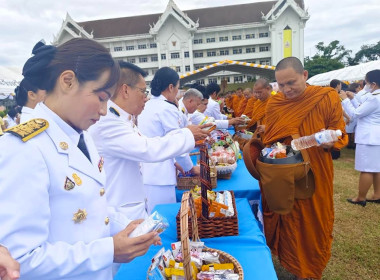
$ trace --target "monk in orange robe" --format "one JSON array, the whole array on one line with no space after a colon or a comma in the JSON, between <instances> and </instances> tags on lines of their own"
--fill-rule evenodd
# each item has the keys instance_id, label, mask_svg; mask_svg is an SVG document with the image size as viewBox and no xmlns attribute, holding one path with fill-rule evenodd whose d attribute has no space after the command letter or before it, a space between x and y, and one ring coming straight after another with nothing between
<instances>
[{"instance_id":1,"label":"monk in orange robe","mask_svg":"<svg viewBox=\"0 0 380 280\"><path fill-rule=\"evenodd\" d=\"M251 88L247 88L243 91L243 95L239 103L238 109L236 113L235 111L235 117L240 117L243 113L247 105L248 99L253 95L252 90Z\"/></svg>"},{"instance_id":2,"label":"monk in orange robe","mask_svg":"<svg viewBox=\"0 0 380 280\"><path fill-rule=\"evenodd\" d=\"M252 96L248 99L246 107L243 113L243 115L248 116L250 118L251 118L253 110L254 103L258 100L257 99L252 93Z\"/></svg>"},{"instance_id":3,"label":"monk in orange robe","mask_svg":"<svg viewBox=\"0 0 380 280\"><path fill-rule=\"evenodd\" d=\"M310 199L295 199L293 210L289 214L283 215L271 212L263 195L263 210L265 233L268 245L274 254L278 256L281 265L300 279L310 278L320 279L331 255L332 235L334 218L333 195L333 166L330 149L335 144L331 142L317 147L312 147L307 150L310 157L310 163L315 179L315 192ZM292 134L298 133L302 136L310 135L324 129L339 129L344 132L344 126L342 108L339 98L335 91L328 87L311 86L306 84L308 73L304 69L301 62L296 57L289 57L280 61L276 66L275 75L280 92L270 98L266 108L265 132L263 139L264 144L269 145L277 141L282 141L289 145Z\"/></svg>"},{"instance_id":4,"label":"monk in orange robe","mask_svg":"<svg viewBox=\"0 0 380 280\"><path fill-rule=\"evenodd\" d=\"M251 119L247 126L247 129L251 131L255 131L257 127L257 125L264 125L264 121L266 106L271 96L271 90L272 90L268 80L264 78L259 78L256 82L253 88L254 95L258 98L257 99L253 106L252 110Z\"/></svg>"},{"instance_id":5,"label":"monk in orange robe","mask_svg":"<svg viewBox=\"0 0 380 280\"><path fill-rule=\"evenodd\" d=\"M226 106L228 109L232 109L233 102L234 96L235 98L234 92L227 92L227 94L225 98L225 102Z\"/></svg>"},{"instance_id":6,"label":"monk in orange robe","mask_svg":"<svg viewBox=\"0 0 380 280\"><path fill-rule=\"evenodd\" d=\"M233 99L232 109L233 109L235 113L238 112L239 107L241 99L243 96L243 92L242 88L238 88L236 91L236 94L234 98Z\"/></svg>"}]
</instances>

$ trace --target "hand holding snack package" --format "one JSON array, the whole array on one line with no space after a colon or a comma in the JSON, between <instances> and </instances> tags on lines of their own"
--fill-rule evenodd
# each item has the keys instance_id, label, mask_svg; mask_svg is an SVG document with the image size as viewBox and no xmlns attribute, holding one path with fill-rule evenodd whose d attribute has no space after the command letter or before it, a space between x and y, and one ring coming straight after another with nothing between
<instances>
[{"instance_id":1,"label":"hand holding snack package","mask_svg":"<svg viewBox=\"0 0 380 280\"><path fill-rule=\"evenodd\" d=\"M139 224L129 236L130 237L136 237L147 233L153 231L157 231L155 232L162 233L169 225L169 224L166 218L162 216L156 211L155 211L140 224Z\"/></svg>"}]
</instances>

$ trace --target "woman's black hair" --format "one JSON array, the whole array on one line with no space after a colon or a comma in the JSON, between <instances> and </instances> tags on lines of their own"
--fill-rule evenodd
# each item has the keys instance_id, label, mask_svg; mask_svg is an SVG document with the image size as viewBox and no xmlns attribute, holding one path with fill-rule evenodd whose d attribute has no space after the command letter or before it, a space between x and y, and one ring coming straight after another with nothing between
<instances>
[{"instance_id":1,"label":"woman's black hair","mask_svg":"<svg viewBox=\"0 0 380 280\"><path fill-rule=\"evenodd\" d=\"M376 83L378 87L379 85L380 87L380 69L376 69L376 70L369 71L366 75L365 78L366 81L370 83Z\"/></svg>"},{"instance_id":2,"label":"woman's black hair","mask_svg":"<svg viewBox=\"0 0 380 280\"><path fill-rule=\"evenodd\" d=\"M36 93L37 93L38 89L38 87L34 85L28 80L24 78L16 88L15 87L16 101L17 105L22 106L20 107L25 106L28 100L28 91L32 91Z\"/></svg>"},{"instance_id":3,"label":"woman's black hair","mask_svg":"<svg viewBox=\"0 0 380 280\"><path fill-rule=\"evenodd\" d=\"M340 80L334 79L330 81L330 87L334 88L335 89L339 84L343 84L342 83Z\"/></svg>"},{"instance_id":4,"label":"woman's black hair","mask_svg":"<svg viewBox=\"0 0 380 280\"><path fill-rule=\"evenodd\" d=\"M96 91L101 91L113 87L118 81L120 72L119 65L114 60L107 49L95 41L90 39L80 38L74 38L57 47L44 45L42 42L37 43L33 50L34 56L28 60L24 66L23 73L24 77L29 80L39 88L47 91L48 93L54 89L57 80L61 73L67 70L73 70L79 83L97 80L104 71L108 69L111 71L108 81L100 88Z\"/></svg>"},{"instance_id":5,"label":"woman's black hair","mask_svg":"<svg viewBox=\"0 0 380 280\"><path fill-rule=\"evenodd\" d=\"M179 76L176 71L168 67L163 67L158 70L155 74L153 80L152 80L150 85L151 89L151 94L155 96L160 96L163 91L168 88L170 84L173 84L173 86L176 86L179 80Z\"/></svg>"}]
</instances>

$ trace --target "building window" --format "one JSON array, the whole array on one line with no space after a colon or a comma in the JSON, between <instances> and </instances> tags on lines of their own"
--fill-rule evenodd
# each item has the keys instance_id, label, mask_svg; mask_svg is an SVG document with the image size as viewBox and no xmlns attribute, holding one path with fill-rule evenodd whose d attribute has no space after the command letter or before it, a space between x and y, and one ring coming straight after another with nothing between
<instances>
[{"instance_id":1,"label":"building window","mask_svg":"<svg viewBox=\"0 0 380 280\"><path fill-rule=\"evenodd\" d=\"M175 53L171 53L171 59L176 59L180 58L180 54L177 52Z\"/></svg>"},{"instance_id":2,"label":"building window","mask_svg":"<svg viewBox=\"0 0 380 280\"><path fill-rule=\"evenodd\" d=\"M194 39L194 44L202 44L203 42L203 40L201 39Z\"/></svg>"},{"instance_id":3,"label":"building window","mask_svg":"<svg viewBox=\"0 0 380 280\"><path fill-rule=\"evenodd\" d=\"M241 40L241 35L234 35L233 37L232 35L232 40Z\"/></svg>"},{"instance_id":4,"label":"building window","mask_svg":"<svg viewBox=\"0 0 380 280\"><path fill-rule=\"evenodd\" d=\"M216 51L208 51L207 54L208 57L216 56Z\"/></svg>"},{"instance_id":5,"label":"building window","mask_svg":"<svg viewBox=\"0 0 380 280\"><path fill-rule=\"evenodd\" d=\"M141 44L143 45L138 45L138 49L146 49L146 44Z\"/></svg>"},{"instance_id":6,"label":"building window","mask_svg":"<svg viewBox=\"0 0 380 280\"><path fill-rule=\"evenodd\" d=\"M114 51L116 52L121 51L124 49L121 47L114 47Z\"/></svg>"},{"instance_id":7,"label":"building window","mask_svg":"<svg viewBox=\"0 0 380 280\"><path fill-rule=\"evenodd\" d=\"M161 58L162 60L166 60L166 54L161 54Z\"/></svg>"},{"instance_id":8,"label":"building window","mask_svg":"<svg viewBox=\"0 0 380 280\"><path fill-rule=\"evenodd\" d=\"M176 66L176 72L181 72L181 70L180 66Z\"/></svg>"},{"instance_id":9,"label":"building window","mask_svg":"<svg viewBox=\"0 0 380 280\"><path fill-rule=\"evenodd\" d=\"M195 70L197 70L204 67L202 66L204 65L196 65L195 68Z\"/></svg>"},{"instance_id":10,"label":"building window","mask_svg":"<svg viewBox=\"0 0 380 280\"><path fill-rule=\"evenodd\" d=\"M259 33L259 38L262 38L269 37L269 33L267 32L263 32L265 33Z\"/></svg>"},{"instance_id":11,"label":"building window","mask_svg":"<svg viewBox=\"0 0 380 280\"><path fill-rule=\"evenodd\" d=\"M134 58L128 58L127 61L131 63L136 63L136 59Z\"/></svg>"},{"instance_id":12,"label":"building window","mask_svg":"<svg viewBox=\"0 0 380 280\"><path fill-rule=\"evenodd\" d=\"M233 49L233 54L241 54L242 53L242 49L240 48L238 49Z\"/></svg>"},{"instance_id":13,"label":"building window","mask_svg":"<svg viewBox=\"0 0 380 280\"><path fill-rule=\"evenodd\" d=\"M215 38L207 38L206 41L207 43L211 43L215 42Z\"/></svg>"},{"instance_id":14,"label":"building window","mask_svg":"<svg viewBox=\"0 0 380 280\"><path fill-rule=\"evenodd\" d=\"M158 57L156 56L152 56L151 59L152 62L158 61Z\"/></svg>"},{"instance_id":15,"label":"building window","mask_svg":"<svg viewBox=\"0 0 380 280\"><path fill-rule=\"evenodd\" d=\"M252 81L253 80L253 76L249 75L247 75L247 81Z\"/></svg>"},{"instance_id":16,"label":"building window","mask_svg":"<svg viewBox=\"0 0 380 280\"><path fill-rule=\"evenodd\" d=\"M259 49L260 52L264 52L269 51L269 46L261 46Z\"/></svg>"},{"instance_id":17,"label":"building window","mask_svg":"<svg viewBox=\"0 0 380 280\"><path fill-rule=\"evenodd\" d=\"M235 76L234 79L235 84L236 83L243 82L243 76Z\"/></svg>"},{"instance_id":18,"label":"building window","mask_svg":"<svg viewBox=\"0 0 380 280\"><path fill-rule=\"evenodd\" d=\"M220 54L221 56L224 55L229 55L229 50L220 50Z\"/></svg>"},{"instance_id":19,"label":"building window","mask_svg":"<svg viewBox=\"0 0 380 280\"><path fill-rule=\"evenodd\" d=\"M150 46L150 48L157 48L157 44L155 43L151 43Z\"/></svg>"},{"instance_id":20,"label":"building window","mask_svg":"<svg viewBox=\"0 0 380 280\"><path fill-rule=\"evenodd\" d=\"M227 77L226 79L229 84L230 81L230 77Z\"/></svg>"},{"instance_id":21,"label":"building window","mask_svg":"<svg viewBox=\"0 0 380 280\"><path fill-rule=\"evenodd\" d=\"M204 79L200 79L202 80L196 80L196 83L202 85L206 84L205 83Z\"/></svg>"},{"instance_id":22,"label":"building window","mask_svg":"<svg viewBox=\"0 0 380 280\"><path fill-rule=\"evenodd\" d=\"M255 38L255 34L246 34L246 39L254 39Z\"/></svg>"},{"instance_id":23,"label":"building window","mask_svg":"<svg viewBox=\"0 0 380 280\"><path fill-rule=\"evenodd\" d=\"M156 75L154 74L159 70L157 69L152 69L152 75Z\"/></svg>"},{"instance_id":24,"label":"building window","mask_svg":"<svg viewBox=\"0 0 380 280\"><path fill-rule=\"evenodd\" d=\"M134 46L126 46L126 50L134 50Z\"/></svg>"},{"instance_id":25,"label":"building window","mask_svg":"<svg viewBox=\"0 0 380 280\"><path fill-rule=\"evenodd\" d=\"M139 61L140 63L144 63L148 61L148 58L146 57L139 57Z\"/></svg>"},{"instance_id":26,"label":"building window","mask_svg":"<svg viewBox=\"0 0 380 280\"><path fill-rule=\"evenodd\" d=\"M246 53L254 53L255 51L255 47L251 47L253 48L246 48Z\"/></svg>"},{"instance_id":27,"label":"building window","mask_svg":"<svg viewBox=\"0 0 380 280\"><path fill-rule=\"evenodd\" d=\"M185 68L186 73L187 72L190 71L190 65L186 65Z\"/></svg>"},{"instance_id":28,"label":"building window","mask_svg":"<svg viewBox=\"0 0 380 280\"><path fill-rule=\"evenodd\" d=\"M189 57L189 52L187 51L185 52L184 53L184 57L187 58Z\"/></svg>"},{"instance_id":29,"label":"building window","mask_svg":"<svg viewBox=\"0 0 380 280\"><path fill-rule=\"evenodd\" d=\"M208 84L213 83L217 83L217 78L209 78L208 80Z\"/></svg>"},{"instance_id":30,"label":"building window","mask_svg":"<svg viewBox=\"0 0 380 280\"><path fill-rule=\"evenodd\" d=\"M260 60L260 63L258 64L265 65L270 65L270 60L268 59L264 60Z\"/></svg>"},{"instance_id":31,"label":"building window","mask_svg":"<svg viewBox=\"0 0 380 280\"><path fill-rule=\"evenodd\" d=\"M195 58L199 57L203 57L203 52L196 52L195 54L194 52L194 57L197 57Z\"/></svg>"},{"instance_id":32,"label":"building window","mask_svg":"<svg viewBox=\"0 0 380 280\"><path fill-rule=\"evenodd\" d=\"M219 37L219 41L222 41L220 42L224 41L228 41L228 36L223 36L225 37Z\"/></svg>"}]
</instances>

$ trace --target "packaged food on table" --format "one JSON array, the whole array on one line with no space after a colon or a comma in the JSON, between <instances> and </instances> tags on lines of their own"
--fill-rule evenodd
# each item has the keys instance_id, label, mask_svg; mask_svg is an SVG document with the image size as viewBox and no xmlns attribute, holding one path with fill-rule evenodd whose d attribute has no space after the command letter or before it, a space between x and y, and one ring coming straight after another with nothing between
<instances>
[{"instance_id":1,"label":"packaged food on table","mask_svg":"<svg viewBox=\"0 0 380 280\"><path fill-rule=\"evenodd\" d=\"M202 265L202 271L206 271L223 270L233 270L234 268L234 267L233 263L226 263L222 264L218 263L216 263L212 264Z\"/></svg>"},{"instance_id":2,"label":"packaged food on table","mask_svg":"<svg viewBox=\"0 0 380 280\"><path fill-rule=\"evenodd\" d=\"M169 224L166 218L162 216L156 211L155 211L140 224L139 224L129 236L130 237L135 237L148 233L152 231L157 231L155 232L162 233L169 225Z\"/></svg>"}]
</instances>

